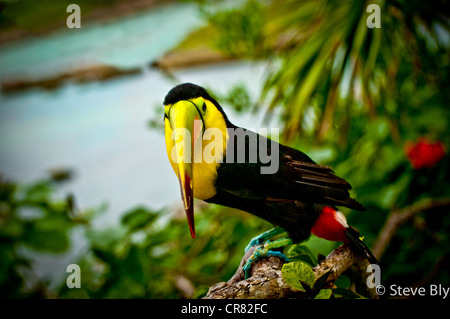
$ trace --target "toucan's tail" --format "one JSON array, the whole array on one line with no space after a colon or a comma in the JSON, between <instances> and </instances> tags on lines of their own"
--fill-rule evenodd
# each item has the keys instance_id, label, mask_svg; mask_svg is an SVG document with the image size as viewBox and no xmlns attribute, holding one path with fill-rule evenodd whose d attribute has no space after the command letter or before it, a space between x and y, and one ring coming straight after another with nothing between
<instances>
[{"instance_id":1,"label":"toucan's tail","mask_svg":"<svg viewBox=\"0 0 450 319\"><path fill-rule=\"evenodd\" d=\"M346 227L345 232L348 237L357 249L366 256L367 260L372 264L379 264L378 260L376 258L372 253L365 243L360 239L358 231L351 227Z\"/></svg>"}]
</instances>

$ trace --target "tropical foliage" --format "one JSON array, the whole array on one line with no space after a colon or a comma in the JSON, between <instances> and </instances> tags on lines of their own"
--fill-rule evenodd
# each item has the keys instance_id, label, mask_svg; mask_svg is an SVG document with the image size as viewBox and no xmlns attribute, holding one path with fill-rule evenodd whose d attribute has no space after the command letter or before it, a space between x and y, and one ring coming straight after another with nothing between
<instances>
[{"instance_id":1,"label":"tropical foliage","mask_svg":"<svg viewBox=\"0 0 450 319\"><path fill-rule=\"evenodd\" d=\"M391 0L378 1L382 28L369 28L366 22L371 13L366 10L371 1L348 0L340 1L265 1L249 1L238 7L215 10L207 3L199 6L214 38L209 43L226 54L240 58L269 61L268 72L256 111L267 110L268 124L283 128L283 141L304 151L319 163L331 165L338 174L351 182L354 196L369 210L364 213L343 210L351 224L364 234L367 245L376 247L381 261L383 285L424 286L432 282L450 286L450 215L449 124L448 74L450 37L445 1L435 2ZM101 207L80 213L70 199L54 200L53 185L49 180L25 187L2 181L0 185L0 293L10 297L112 298L156 298L201 297L210 285L230 278L236 269L248 240L271 225L247 214L216 206L201 207L195 223L202 240L191 241L183 213L167 208L160 212L140 206L125 213L116 228L99 230L90 226L90 221L101 212ZM308 242L291 247L286 251L293 261L283 268L286 281L300 290L308 291L310 298L354 298L359 296L345 289L351 287L351 279L343 276L336 283L338 289L321 289L320 281L311 277L311 268L317 261L317 256L331 251L337 244L312 237ZM70 248L74 229L80 230L87 245L79 261L83 283L80 289L68 289L63 273L60 285L54 289L33 276L30 252L61 253ZM228 105L249 104L249 96L242 87L237 87L225 100Z\"/></svg>"},{"instance_id":2,"label":"tropical foliage","mask_svg":"<svg viewBox=\"0 0 450 319\"><path fill-rule=\"evenodd\" d=\"M354 194L369 209L365 214L347 212L350 223L356 226L366 237L366 242L373 245L384 224L389 225L393 219L387 219L396 212L414 210L422 203L444 198L444 206L430 204L422 214L419 208L409 222L398 230L382 256L383 279L405 285L412 285L432 281L448 282L448 233L449 217L447 212L449 193L448 155L445 150L449 149L449 96L447 92L450 38L448 17L443 15L445 2L424 3L420 1L379 1L381 28L369 28L367 21L372 19L368 6L375 2L350 0L339 1L272 1L263 9L250 0L243 10L249 15L257 15L251 26L264 25L258 35L258 46L246 52L255 52L251 58L258 59L264 57L272 60L261 97L260 105L269 105L269 118L272 113L282 115L269 123L284 127L284 141L303 150L318 162L331 165L339 175L348 179L354 187ZM241 42L250 43L240 23L234 29L229 25L211 17L215 28L227 36L231 48L237 48ZM243 12L240 8L227 10L219 15L237 16ZM228 54L240 54L236 49Z\"/></svg>"}]
</instances>

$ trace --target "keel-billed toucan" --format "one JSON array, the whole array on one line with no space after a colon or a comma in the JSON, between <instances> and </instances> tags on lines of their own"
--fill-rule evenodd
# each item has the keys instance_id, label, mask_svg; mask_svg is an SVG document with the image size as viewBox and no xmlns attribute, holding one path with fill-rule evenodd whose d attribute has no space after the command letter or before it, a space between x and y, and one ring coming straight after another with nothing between
<instances>
[{"instance_id":1,"label":"keel-billed toucan","mask_svg":"<svg viewBox=\"0 0 450 319\"><path fill-rule=\"evenodd\" d=\"M335 175L330 167L317 164L301 151L282 145L255 133L253 137L248 135L246 130L233 125L218 102L210 96L204 88L190 83L184 83L171 89L164 100L165 139L169 160L179 180L184 207L192 237L195 237L195 230L193 208L193 197L212 203L218 204L243 210L262 218L288 233L294 243L307 239L311 233L328 240L352 243L363 252L370 262L377 262L370 251L360 239L357 231L347 225L345 217L335 207L342 206L362 211L365 207L349 196L350 184L343 179ZM259 159L251 160L252 152L258 152L258 148L264 146L270 155L276 154L278 167L275 172L263 174L261 169L268 164ZM236 155L240 152L244 154L239 161Z\"/></svg>"}]
</instances>

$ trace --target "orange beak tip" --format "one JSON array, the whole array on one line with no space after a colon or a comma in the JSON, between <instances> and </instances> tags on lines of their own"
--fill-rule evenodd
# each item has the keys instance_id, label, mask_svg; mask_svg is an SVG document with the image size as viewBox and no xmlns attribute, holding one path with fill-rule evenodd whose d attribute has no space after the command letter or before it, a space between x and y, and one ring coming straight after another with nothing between
<instances>
[{"instance_id":1,"label":"orange beak tip","mask_svg":"<svg viewBox=\"0 0 450 319\"><path fill-rule=\"evenodd\" d=\"M186 214L188 222L190 233L192 238L195 238L195 224L194 220L193 207L188 207L190 208L186 210ZM192 202L192 199L191 200Z\"/></svg>"}]
</instances>

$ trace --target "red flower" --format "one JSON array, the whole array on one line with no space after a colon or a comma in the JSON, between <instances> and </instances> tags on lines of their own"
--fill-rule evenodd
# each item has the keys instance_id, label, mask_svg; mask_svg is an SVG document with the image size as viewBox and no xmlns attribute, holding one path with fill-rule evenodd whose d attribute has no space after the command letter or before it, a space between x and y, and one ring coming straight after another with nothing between
<instances>
[{"instance_id":1,"label":"red flower","mask_svg":"<svg viewBox=\"0 0 450 319\"><path fill-rule=\"evenodd\" d=\"M405 153L413 168L417 170L426 167L431 168L445 156L444 144L439 141L433 143L425 138L421 138L417 143L409 142L405 142Z\"/></svg>"}]
</instances>

